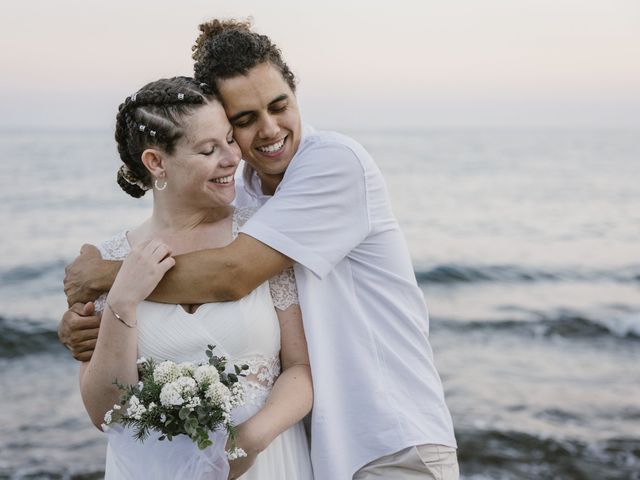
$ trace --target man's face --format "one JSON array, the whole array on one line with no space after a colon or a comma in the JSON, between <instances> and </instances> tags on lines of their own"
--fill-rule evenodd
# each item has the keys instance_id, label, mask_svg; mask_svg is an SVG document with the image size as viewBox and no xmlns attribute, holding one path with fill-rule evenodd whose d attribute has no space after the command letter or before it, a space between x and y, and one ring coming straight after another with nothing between
<instances>
[{"instance_id":1,"label":"man's face","mask_svg":"<svg viewBox=\"0 0 640 480\"><path fill-rule=\"evenodd\" d=\"M234 137L241 150L243 158L263 176L282 177L291 160L299 147L301 135L301 120L295 95L278 70L269 63L263 63L250 70L247 74L220 81L217 84L224 105L225 111L234 130Z\"/></svg>"}]
</instances>

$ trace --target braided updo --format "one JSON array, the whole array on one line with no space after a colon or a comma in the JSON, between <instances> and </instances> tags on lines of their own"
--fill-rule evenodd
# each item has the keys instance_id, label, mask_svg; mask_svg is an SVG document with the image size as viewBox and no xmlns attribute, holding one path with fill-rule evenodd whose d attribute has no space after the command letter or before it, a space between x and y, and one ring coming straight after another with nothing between
<instances>
[{"instance_id":1,"label":"braided updo","mask_svg":"<svg viewBox=\"0 0 640 480\"><path fill-rule=\"evenodd\" d=\"M295 92L295 77L283 59L280 49L266 36L252 31L250 21L224 20L215 19L198 26L201 32L192 48L192 57L195 61L194 70L194 76L199 81L208 82L215 86L216 81L247 74L249 70L260 64L268 62L278 69L293 92Z\"/></svg>"},{"instance_id":2,"label":"braided updo","mask_svg":"<svg viewBox=\"0 0 640 480\"><path fill-rule=\"evenodd\" d=\"M153 147L161 149L168 154L173 153L176 143L185 133L183 128L184 118L198 107L216 99L209 86L188 77L175 77L168 79L162 79L149 83L125 100L119 107L116 120L115 137L120 158L124 164L118 171L117 180L119 186L127 193L136 198L142 197L151 186L152 178L141 159L144 150Z\"/></svg>"}]
</instances>

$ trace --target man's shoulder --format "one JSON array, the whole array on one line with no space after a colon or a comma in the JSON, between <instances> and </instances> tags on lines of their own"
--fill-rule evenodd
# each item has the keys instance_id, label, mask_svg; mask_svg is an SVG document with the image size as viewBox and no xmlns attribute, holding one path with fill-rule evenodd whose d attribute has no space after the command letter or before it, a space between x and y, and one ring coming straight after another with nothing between
<instances>
[{"instance_id":1,"label":"man's shoulder","mask_svg":"<svg viewBox=\"0 0 640 480\"><path fill-rule=\"evenodd\" d=\"M350 150L357 154L365 151L363 146L356 140L344 134L333 131L315 131L305 136L301 149L302 150L311 150L327 148L346 149Z\"/></svg>"},{"instance_id":2,"label":"man's shoulder","mask_svg":"<svg viewBox=\"0 0 640 480\"><path fill-rule=\"evenodd\" d=\"M360 143L354 139L348 136L337 132L329 131L316 131L305 136L299 148L295 164L308 167L312 166L324 169L329 168L334 165L338 168L346 168L350 165L354 168L360 169L365 171L370 169L374 164L372 157Z\"/></svg>"}]
</instances>

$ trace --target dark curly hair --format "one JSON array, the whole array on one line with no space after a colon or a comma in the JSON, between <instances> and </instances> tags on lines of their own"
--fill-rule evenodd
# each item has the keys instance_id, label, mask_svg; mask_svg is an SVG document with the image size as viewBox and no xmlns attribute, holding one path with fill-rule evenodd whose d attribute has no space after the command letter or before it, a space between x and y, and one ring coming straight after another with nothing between
<instances>
[{"instance_id":1,"label":"dark curly hair","mask_svg":"<svg viewBox=\"0 0 640 480\"><path fill-rule=\"evenodd\" d=\"M194 76L198 81L209 82L215 86L217 81L247 74L249 70L260 64L268 62L278 69L293 92L295 92L295 76L284 61L280 50L267 36L259 34L251 30L251 20L240 21L236 20L221 20L215 19L199 25L200 33L192 49L192 56L195 61L194 70Z\"/></svg>"},{"instance_id":2,"label":"dark curly hair","mask_svg":"<svg viewBox=\"0 0 640 480\"><path fill-rule=\"evenodd\" d=\"M119 107L116 120L115 137L120 158L124 164L118 171L117 180L120 187L131 196L139 198L151 187L151 175L142 162L141 157L144 150L151 147L157 147L169 154L173 153L177 141L184 135L183 124L184 118L200 106L216 99L211 89L207 84L198 82L189 77L175 77L168 79L162 79L149 83L125 100Z\"/></svg>"}]
</instances>

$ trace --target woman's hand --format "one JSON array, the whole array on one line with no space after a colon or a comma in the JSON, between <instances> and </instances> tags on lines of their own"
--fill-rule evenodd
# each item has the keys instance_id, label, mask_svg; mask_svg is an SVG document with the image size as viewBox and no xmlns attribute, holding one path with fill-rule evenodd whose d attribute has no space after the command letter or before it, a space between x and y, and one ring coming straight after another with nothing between
<instances>
[{"instance_id":1,"label":"woman's hand","mask_svg":"<svg viewBox=\"0 0 640 480\"><path fill-rule=\"evenodd\" d=\"M134 306L148 297L168 270L175 265L175 259L171 256L171 251L169 247L158 239L154 239L139 245L132 250L124 261L108 296L110 302L124 308Z\"/></svg>"},{"instance_id":2,"label":"woman's hand","mask_svg":"<svg viewBox=\"0 0 640 480\"><path fill-rule=\"evenodd\" d=\"M244 474L255 462L258 455L263 448L260 435L257 435L258 432L252 427L251 419L241 424L236 427L236 446L243 449L248 455L229 462L230 470L228 480L235 480ZM228 440L226 445L225 450L231 449L231 440Z\"/></svg>"}]
</instances>

